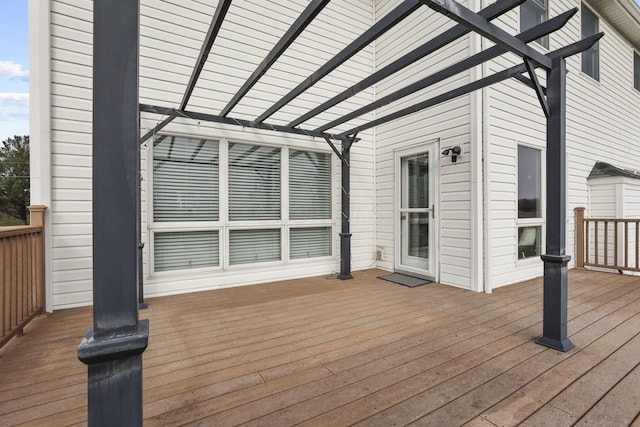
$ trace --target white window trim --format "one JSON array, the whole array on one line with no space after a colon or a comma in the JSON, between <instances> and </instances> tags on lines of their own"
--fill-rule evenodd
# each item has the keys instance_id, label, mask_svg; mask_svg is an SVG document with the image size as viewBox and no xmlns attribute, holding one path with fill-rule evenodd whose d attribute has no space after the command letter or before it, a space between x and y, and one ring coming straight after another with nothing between
<instances>
[{"instance_id":1,"label":"white window trim","mask_svg":"<svg viewBox=\"0 0 640 427\"><path fill-rule=\"evenodd\" d=\"M336 248L337 238L336 229L338 225L340 207L336 200L336 182L340 177L336 176L337 160L331 148L289 141L282 144L272 142L219 138L213 135L207 137L200 135L196 136L182 133L161 132L157 136L172 136L213 140L218 142L219 152L219 206L220 212L218 221L162 222L155 222L153 210L153 179L154 175L153 160L153 143L149 144L146 161L147 173L147 232L148 275L149 279L185 275L195 275L210 272L231 271L266 268L276 266L314 262L322 263L340 256ZM281 149L281 220L237 221L229 221L229 143L256 145ZM330 174L332 178L330 189L331 210L332 214L330 219L289 220L289 149L327 154L330 156ZM155 271L154 249L155 232L215 231L219 232L220 266L159 272ZM254 229L268 229L271 228L281 228L281 260L249 264L229 265L229 230ZM324 227L331 228L331 255L327 256L290 260L289 229L294 228L311 228L313 227Z\"/></svg>"},{"instance_id":2,"label":"white window trim","mask_svg":"<svg viewBox=\"0 0 640 427\"><path fill-rule=\"evenodd\" d=\"M537 226L541 227L541 237L540 248L541 254L546 253L546 221L545 217L546 211L546 148L533 144L516 141L516 147L515 164L516 168L515 183L516 222L514 231L515 235L514 252L515 263L517 267L527 267L533 264L538 264L542 262L540 257L532 257L521 259L518 256L518 248L519 244L518 240L519 232L520 227ZM540 195L541 199L540 204L541 214L541 218L518 218L518 199L519 201L518 186L519 172L518 167L519 161L518 148L520 146L540 151L540 166L541 188Z\"/></svg>"}]
</instances>

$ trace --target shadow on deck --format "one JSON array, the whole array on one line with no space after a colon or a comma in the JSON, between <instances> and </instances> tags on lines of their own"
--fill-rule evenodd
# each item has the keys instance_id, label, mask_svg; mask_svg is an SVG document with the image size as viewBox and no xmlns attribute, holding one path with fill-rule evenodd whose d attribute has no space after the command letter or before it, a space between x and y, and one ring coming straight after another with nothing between
<instances>
[{"instance_id":1,"label":"shadow on deck","mask_svg":"<svg viewBox=\"0 0 640 427\"><path fill-rule=\"evenodd\" d=\"M640 277L576 270L570 271L569 335L576 348L566 354L534 344L542 329L542 284L540 278L499 289L489 296L437 284L408 288L377 279L382 270L355 272L355 280L345 281L322 277L152 299L149 308L139 314L150 319L150 345L144 355L144 413L146 425L177 425L190 423L217 426L243 424L281 426L299 424L334 426L357 424L376 426L403 425L555 425L640 425ZM21 338L15 339L0 351L0 425L70 425L86 423L86 366L76 359L76 348L91 323L91 308L60 311L32 322Z\"/></svg>"}]
</instances>

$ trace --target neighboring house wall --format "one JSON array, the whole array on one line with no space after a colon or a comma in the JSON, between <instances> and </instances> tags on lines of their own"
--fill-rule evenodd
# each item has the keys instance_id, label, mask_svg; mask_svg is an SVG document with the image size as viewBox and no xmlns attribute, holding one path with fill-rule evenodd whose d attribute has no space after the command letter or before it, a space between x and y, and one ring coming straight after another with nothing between
<instances>
[{"instance_id":1,"label":"neighboring house wall","mask_svg":"<svg viewBox=\"0 0 640 427\"><path fill-rule=\"evenodd\" d=\"M640 169L640 157L627 154L637 152L640 130L637 119L640 115L640 93L633 88L633 47L601 17L599 30L605 32L605 36L600 42L600 82L596 81L581 71L581 54L568 58L567 97L567 254L574 256L574 220L573 209L578 206L587 206L587 177L596 160L601 160L623 168ZM517 238L517 145L521 144L545 150L546 126L543 114L533 90L513 80L487 88L487 155L485 159L487 182L487 253L492 254L487 259L487 288L491 288L542 275L542 263L538 258L520 261L516 258ZM580 40L580 10L561 31L550 35L550 51ZM550 1L549 18L575 7L580 8L580 2L575 0ZM499 20L502 27L513 33L519 32L519 14L517 10ZM512 56L506 56L486 65L485 71L497 71L515 64ZM544 83L544 74L538 74Z\"/></svg>"}]
</instances>

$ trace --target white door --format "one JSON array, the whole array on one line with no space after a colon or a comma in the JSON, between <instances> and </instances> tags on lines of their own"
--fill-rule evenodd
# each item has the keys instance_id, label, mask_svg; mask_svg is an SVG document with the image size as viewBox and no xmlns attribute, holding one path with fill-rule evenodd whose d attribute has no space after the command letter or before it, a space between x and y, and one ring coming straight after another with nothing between
<instances>
[{"instance_id":1,"label":"white door","mask_svg":"<svg viewBox=\"0 0 640 427\"><path fill-rule=\"evenodd\" d=\"M405 151L396 154L396 204L397 208L396 217L397 244L396 253L396 270L408 272L435 279L435 246L436 240L434 191L435 143L428 148L422 147L418 150Z\"/></svg>"}]
</instances>

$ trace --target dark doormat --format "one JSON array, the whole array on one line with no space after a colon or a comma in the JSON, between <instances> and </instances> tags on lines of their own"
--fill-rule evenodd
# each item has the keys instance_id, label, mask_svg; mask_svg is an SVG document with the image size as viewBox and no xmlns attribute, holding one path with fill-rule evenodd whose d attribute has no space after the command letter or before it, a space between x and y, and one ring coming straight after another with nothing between
<instances>
[{"instance_id":1,"label":"dark doormat","mask_svg":"<svg viewBox=\"0 0 640 427\"><path fill-rule=\"evenodd\" d=\"M378 277L381 279L412 288L415 287L427 284L432 282L432 281L420 278L413 277L398 273L393 273L383 276Z\"/></svg>"}]
</instances>

